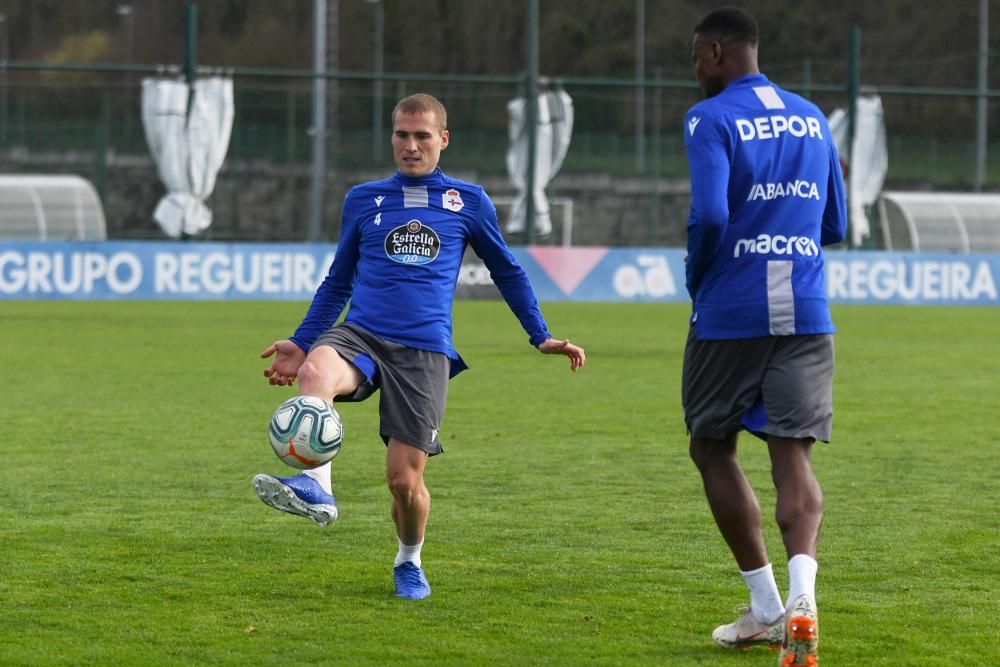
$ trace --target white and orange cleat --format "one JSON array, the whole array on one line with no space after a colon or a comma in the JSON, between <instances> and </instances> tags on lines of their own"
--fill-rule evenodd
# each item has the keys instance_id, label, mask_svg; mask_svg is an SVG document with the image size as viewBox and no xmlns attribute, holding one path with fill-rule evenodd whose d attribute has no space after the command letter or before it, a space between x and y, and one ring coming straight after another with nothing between
<instances>
[{"instance_id":1,"label":"white and orange cleat","mask_svg":"<svg viewBox=\"0 0 1000 667\"><path fill-rule=\"evenodd\" d=\"M815 601L809 595L803 595L796 598L786 613L783 628L782 649L778 663L779 667L818 667L818 615Z\"/></svg>"},{"instance_id":2,"label":"white and orange cleat","mask_svg":"<svg viewBox=\"0 0 1000 667\"><path fill-rule=\"evenodd\" d=\"M772 624L763 623L756 618L749 606L740 606L735 611L742 614L735 622L717 627L712 634L712 638L719 646L729 649L745 649L759 645L775 648L781 644L782 639L783 619L780 618Z\"/></svg>"}]
</instances>

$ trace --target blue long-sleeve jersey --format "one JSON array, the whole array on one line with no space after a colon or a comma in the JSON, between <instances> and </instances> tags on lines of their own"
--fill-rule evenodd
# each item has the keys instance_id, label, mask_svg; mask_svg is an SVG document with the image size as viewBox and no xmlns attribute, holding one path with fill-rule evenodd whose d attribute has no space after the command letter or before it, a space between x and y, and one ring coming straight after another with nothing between
<instances>
[{"instance_id":1,"label":"blue long-sleeve jersey","mask_svg":"<svg viewBox=\"0 0 1000 667\"><path fill-rule=\"evenodd\" d=\"M471 246L488 268L497 287L535 346L551 338L526 274L505 243L500 230L495 207L481 186L448 177L438 169L424 177L408 177L398 173L387 179L358 185L350 190L343 205L341 238L329 273L318 288L307 314L291 339L306 352L317 337L336 322L349 301L350 307L345 319L382 338L411 347L443 353L452 359L452 377L466 367L454 348L452 338L452 304L465 247Z\"/></svg>"},{"instance_id":2,"label":"blue long-sleeve jersey","mask_svg":"<svg viewBox=\"0 0 1000 667\"><path fill-rule=\"evenodd\" d=\"M690 167L692 202L688 222L686 281L693 303L692 319L698 339L733 339L775 335L834 333L827 297L821 246L842 241L847 223L843 179L836 148L824 115L814 104L769 82L765 75L753 74L734 80L719 94L692 107L687 114L684 135Z\"/></svg>"}]
</instances>

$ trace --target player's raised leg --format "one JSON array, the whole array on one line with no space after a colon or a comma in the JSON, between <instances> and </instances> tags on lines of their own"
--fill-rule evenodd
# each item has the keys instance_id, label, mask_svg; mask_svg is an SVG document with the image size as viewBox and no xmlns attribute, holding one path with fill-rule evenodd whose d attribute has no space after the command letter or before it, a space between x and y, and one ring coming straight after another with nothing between
<instances>
[{"instance_id":1,"label":"player's raised leg","mask_svg":"<svg viewBox=\"0 0 1000 667\"><path fill-rule=\"evenodd\" d=\"M394 562L394 580L397 596L409 599L420 600L430 595L431 590L422 569L421 552L430 506L430 496L422 478L429 454L422 450L390 438L387 449L386 470L387 482L393 498L391 513L396 527L399 549Z\"/></svg>"},{"instance_id":2,"label":"player's raised leg","mask_svg":"<svg viewBox=\"0 0 1000 667\"><path fill-rule=\"evenodd\" d=\"M327 463L291 477L283 477L261 474L255 476L253 482L254 491L264 503L275 509L308 518L323 527L336 521L339 515L332 489L331 464ZM353 393L364 379L361 372L344 358L332 347L321 345L311 351L298 371L300 394L319 398L331 402L335 396Z\"/></svg>"},{"instance_id":3,"label":"player's raised leg","mask_svg":"<svg viewBox=\"0 0 1000 667\"><path fill-rule=\"evenodd\" d=\"M312 477L304 472L291 477L283 477L266 474L257 474L253 480L253 487L256 494L265 504L281 511L308 518L321 526L326 526L337 520L339 513L334 496ZM327 463L322 466L328 469L331 464ZM325 476L329 480L329 471Z\"/></svg>"}]
</instances>

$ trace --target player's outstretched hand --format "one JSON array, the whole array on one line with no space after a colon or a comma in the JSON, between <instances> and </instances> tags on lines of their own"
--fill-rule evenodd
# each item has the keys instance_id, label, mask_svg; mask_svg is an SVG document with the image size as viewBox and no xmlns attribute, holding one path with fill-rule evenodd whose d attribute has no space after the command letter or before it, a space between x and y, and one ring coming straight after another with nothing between
<instances>
[{"instance_id":1,"label":"player's outstretched hand","mask_svg":"<svg viewBox=\"0 0 1000 667\"><path fill-rule=\"evenodd\" d=\"M538 346L539 351L545 354L559 354L567 356L570 361L570 368L574 372L583 366L586 360L584 349L573 344L568 340L548 339Z\"/></svg>"},{"instance_id":2,"label":"player's outstretched hand","mask_svg":"<svg viewBox=\"0 0 1000 667\"><path fill-rule=\"evenodd\" d=\"M305 361L305 352L291 340L280 340L273 343L261 353L261 358L267 358L275 355L271 365L263 371L264 376L268 378L271 385L288 386L292 385L296 378L298 370Z\"/></svg>"}]
</instances>

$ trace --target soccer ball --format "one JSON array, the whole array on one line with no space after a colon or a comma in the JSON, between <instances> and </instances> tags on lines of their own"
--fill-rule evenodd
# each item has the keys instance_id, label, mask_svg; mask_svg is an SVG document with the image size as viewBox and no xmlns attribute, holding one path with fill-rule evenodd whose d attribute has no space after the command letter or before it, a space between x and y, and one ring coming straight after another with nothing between
<instances>
[{"instance_id":1,"label":"soccer ball","mask_svg":"<svg viewBox=\"0 0 1000 667\"><path fill-rule=\"evenodd\" d=\"M282 403L274 412L269 425L269 442L277 455L285 464L298 469L311 469L330 461L340 452L343 436L342 423L338 414L329 403L319 398L307 396L296 396Z\"/></svg>"}]
</instances>

